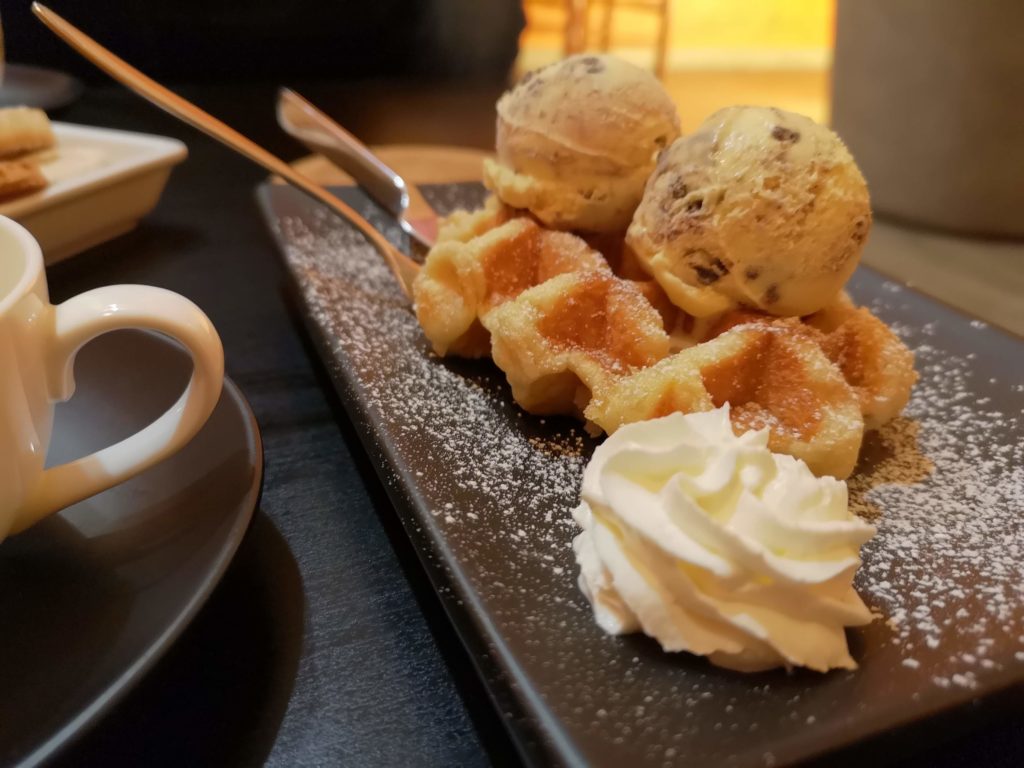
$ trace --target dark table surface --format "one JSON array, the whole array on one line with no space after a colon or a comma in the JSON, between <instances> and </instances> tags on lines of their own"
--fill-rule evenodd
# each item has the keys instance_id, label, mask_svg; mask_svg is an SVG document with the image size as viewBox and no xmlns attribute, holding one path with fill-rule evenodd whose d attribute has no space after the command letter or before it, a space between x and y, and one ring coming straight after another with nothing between
<instances>
[{"instance_id":1,"label":"dark table surface","mask_svg":"<svg viewBox=\"0 0 1024 768\"><path fill-rule=\"evenodd\" d=\"M429 584L300 324L280 261L256 208L253 192L264 172L116 86L88 89L81 100L55 117L67 121L175 136L187 142L191 157L174 172L159 207L133 232L47 270L54 303L95 286L126 281L157 285L185 294L207 312L223 338L227 370L250 401L263 432L266 466L263 497L253 524L225 578L192 625L146 679L93 729L55 761L60 765L460 765L516 764L515 750ZM321 83L291 83L369 143L440 143L486 147L492 142L493 104L500 86L448 89L409 85L333 86ZM275 84L183 86L180 92L287 160L303 152L276 128L273 115ZM1024 759L1024 734L1019 710L989 722L982 730L950 740L924 738L910 765L1020 765Z\"/></svg>"}]
</instances>

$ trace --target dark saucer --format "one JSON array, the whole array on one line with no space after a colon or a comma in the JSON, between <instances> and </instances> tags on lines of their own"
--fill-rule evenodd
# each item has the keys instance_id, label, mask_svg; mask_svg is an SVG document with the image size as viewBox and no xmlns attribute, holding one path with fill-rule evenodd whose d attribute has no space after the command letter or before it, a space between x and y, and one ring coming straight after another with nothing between
<instances>
[{"instance_id":1,"label":"dark saucer","mask_svg":"<svg viewBox=\"0 0 1024 768\"><path fill-rule=\"evenodd\" d=\"M257 424L242 394L226 379L222 397L208 423L183 451L133 480L75 506L0 544L0 617L0 764L34 765L46 760L105 713L163 654L198 611L220 579L246 531L259 496L263 470L262 445ZM49 463L59 463L125 438L163 412L180 394L190 375L191 360L176 344L154 334L123 330L102 337L81 351L76 366L77 393L70 402L58 407Z\"/></svg>"}]
</instances>

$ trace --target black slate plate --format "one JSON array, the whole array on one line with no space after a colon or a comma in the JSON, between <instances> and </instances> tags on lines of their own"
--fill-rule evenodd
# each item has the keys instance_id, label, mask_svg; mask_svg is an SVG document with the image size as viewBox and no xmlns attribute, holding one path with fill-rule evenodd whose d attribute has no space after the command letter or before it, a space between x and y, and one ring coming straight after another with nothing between
<instances>
[{"instance_id":1,"label":"black slate plate","mask_svg":"<svg viewBox=\"0 0 1024 768\"><path fill-rule=\"evenodd\" d=\"M222 576L245 532L257 502L262 479L262 446L256 421L240 391L226 379L223 394L209 421L182 451L134 479L61 512L0 545L0 765L30 766L43 762L97 720L159 659L197 612ZM176 344L154 334L123 330L103 336L83 349L76 362L76 395L58 408L48 463L61 463L131 435L175 402L191 375L191 360Z\"/></svg>"},{"instance_id":2,"label":"black slate plate","mask_svg":"<svg viewBox=\"0 0 1024 768\"><path fill-rule=\"evenodd\" d=\"M980 702L1019 703L1024 686L1024 448L1024 343L861 268L851 283L852 294L892 325L915 351L922 378L905 416L868 438L858 473L850 484L852 508L876 521L880 533L866 548L857 586L881 618L849 636L860 670L820 675L804 671L743 675L719 670L693 656L665 654L646 637L609 638L598 630L578 589L570 546L579 477L594 445L572 421L525 416L513 405L501 374L488 362L442 361L432 356L397 286L373 249L346 223L289 187L264 185L258 195L301 298L306 319L339 392L425 565L527 761L601 765L654 764L753 766L791 764L884 734L904 735L884 742L883 758L912 747L910 724L950 727L969 722ZM441 212L481 201L480 185L423 187L427 199ZM339 192L399 243L397 230L354 189Z\"/></svg>"}]
</instances>

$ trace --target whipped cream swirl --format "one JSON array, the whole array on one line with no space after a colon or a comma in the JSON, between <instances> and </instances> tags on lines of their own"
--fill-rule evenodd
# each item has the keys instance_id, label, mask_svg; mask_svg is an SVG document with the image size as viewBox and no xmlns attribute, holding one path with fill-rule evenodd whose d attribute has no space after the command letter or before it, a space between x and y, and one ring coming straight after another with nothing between
<instances>
[{"instance_id":1,"label":"whipped cream swirl","mask_svg":"<svg viewBox=\"0 0 1024 768\"><path fill-rule=\"evenodd\" d=\"M848 511L846 483L830 477L815 477L803 461L768 450L768 430L734 435L727 405L715 411L671 416L623 426L598 447L584 474L581 503L573 515L583 530L574 541L580 587L591 603L599 626L613 635L641 630L659 641L665 650L707 655L714 664L743 671L799 666L821 671L857 667L848 650L844 627L869 623L873 616L851 586L862 544L874 535L875 529Z\"/></svg>"}]
</instances>

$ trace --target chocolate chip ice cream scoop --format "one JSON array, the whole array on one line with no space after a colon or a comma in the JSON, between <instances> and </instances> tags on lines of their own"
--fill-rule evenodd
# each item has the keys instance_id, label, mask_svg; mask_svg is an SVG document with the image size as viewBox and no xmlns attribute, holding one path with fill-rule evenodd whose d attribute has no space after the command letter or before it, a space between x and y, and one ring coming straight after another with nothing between
<instances>
[{"instance_id":1,"label":"chocolate chip ice cream scoop","mask_svg":"<svg viewBox=\"0 0 1024 768\"><path fill-rule=\"evenodd\" d=\"M850 153L835 133L804 116L768 107L737 106L720 110L708 118L694 134L677 140L661 157L649 181L626 237L630 246L677 306L700 318L741 305L783 316L805 315L817 311L834 299L855 269L872 221L867 186Z\"/></svg>"},{"instance_id":2,"label":"chocolate chip ice cream scoop","mask_svg":"<svg viewBox=\"0 0 1024 768\"><path fill-rule=\"evenodd\" d=\"M608 55L576 55L530 74L497 102L496 160L485 162L484 181L506 205L527 210L551 228L593 232L624 232L640 200L658 153L678 137L680 131L677 110L664 88L650 72Z\"/></svg>"}]
</instances>

